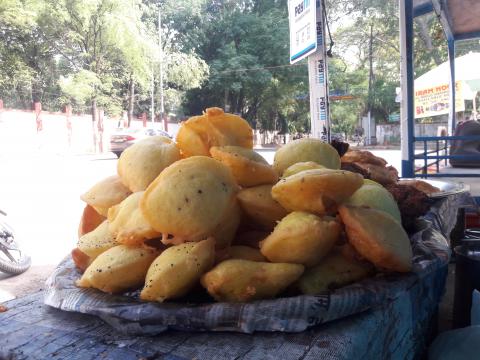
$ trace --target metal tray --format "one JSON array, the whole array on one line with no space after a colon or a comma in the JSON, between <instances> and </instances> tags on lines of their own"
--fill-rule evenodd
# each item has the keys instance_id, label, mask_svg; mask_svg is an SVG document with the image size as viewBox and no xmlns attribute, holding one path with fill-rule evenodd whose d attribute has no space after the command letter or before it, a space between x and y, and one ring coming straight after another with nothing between
<instances>
[{"instance_id":1,"label":"metal tray","mask_svg":"<svg viewBox=\"0 0 480 360\"><path fill-rule=\"evenodd\" d=\"M469 185L465 184L462 182L452 182L440 180L436 180L417 178L402 178L399 180L418 180L423 181L427 183L440 189L441 191L433 194L427 195L431 198L443 198L447 196L463 193L469 191L470 189Z\"/></svg>"}]
</instances>

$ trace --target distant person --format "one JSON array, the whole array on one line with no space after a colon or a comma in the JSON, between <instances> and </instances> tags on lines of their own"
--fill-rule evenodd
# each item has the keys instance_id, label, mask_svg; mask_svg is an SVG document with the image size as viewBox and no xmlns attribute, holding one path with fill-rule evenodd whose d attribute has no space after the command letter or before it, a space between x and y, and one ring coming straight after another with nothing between
<instances>
[{"instance_id":1,"label":"distant person","mask_svg":"<svg viewBox=\"0 0 480 360\"><path fill-rule=\"evenodd\" d=\"M454 140L450 149L450 155L475 155L480 157L480 139L476 140ZM474 135L480 137L480 122L473 120L469 120L458 124L455 130L454 136L472 136ZM456 167L473 167L475 168L480 167L480 159L458 158L451 158L450 161L451 166Z\"/></svg>"}]
</instances>

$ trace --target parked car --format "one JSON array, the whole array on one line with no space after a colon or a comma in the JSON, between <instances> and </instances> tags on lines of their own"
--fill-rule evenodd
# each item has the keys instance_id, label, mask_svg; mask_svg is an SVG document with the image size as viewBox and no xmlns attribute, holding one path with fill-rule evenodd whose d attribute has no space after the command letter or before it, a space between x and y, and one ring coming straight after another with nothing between
<instances>
[{"instance_id":1,"label":"parked car","mask_svg":"<svg viewBox=\"0 0 480 360\"><path fill-rule=\"evenodd\" d=\"M114 153L118 158L125 149L139 141L150 136L162 135L169 138L173 138L165 131L159 129L145 128L135 128L137 129L128 128L126 129L120 128L116 129L115 133L111 135L110 140L110 151Z\"/></svg>"}]
</instances>

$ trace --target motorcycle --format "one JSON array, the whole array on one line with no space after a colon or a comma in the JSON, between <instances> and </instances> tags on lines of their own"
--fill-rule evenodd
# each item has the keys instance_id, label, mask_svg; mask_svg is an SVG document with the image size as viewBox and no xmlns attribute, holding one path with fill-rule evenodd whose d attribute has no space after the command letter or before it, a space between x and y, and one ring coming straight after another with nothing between
<instances>
[{"instance_id":1,"label":"motorcycle","mask_svg":"<svg viewBox=\"0 0 480 360\"><path fill-rule=\"evenodd\" d=\"M15 234L11 226L6 221L7 214L0 209L0 272L6 273L12 275L17 275L26 271L31 266L31 258L21 250L15 239Z\"/></svg>"}]
</instances>

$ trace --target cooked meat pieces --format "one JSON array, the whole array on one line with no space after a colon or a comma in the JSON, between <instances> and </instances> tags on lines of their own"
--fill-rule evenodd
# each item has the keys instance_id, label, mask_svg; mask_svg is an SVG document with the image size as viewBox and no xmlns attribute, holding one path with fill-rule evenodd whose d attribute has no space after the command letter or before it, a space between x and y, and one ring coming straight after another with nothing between
<instances>
[{"instance_id":1,"label":"cooked meat pieces","mask_svg":"<svg viewBox=\"0 0 480 360\"><path fill-rule=\"evenodd\" d=\"M352 162L342 162L341 165L341 170L344 170L360 174L361 175L366 179L370 179L371 177L369 171L365 169L357 164Z\"/></svg>"},{"instance_id":2,"label":"cooked meat pieces","mask_svg":"<svg viewBox=\"0 0 480 360\"><path fill-rule=\"evenodd\" d=\"M336 149L339 154L340 158L341 157L347 152L349 148L349 144L345 142L339 141L335 139L333 139L332 141L331 139L330 145Z\"/></svg>"},{"instance_id":3,"label":"cooked meat pieces","mask_svg":"<svg viewBox=\"0 0 480 360\"><path fill-rule=\"evenodd\" d=\"M393 196L397 202L401 213L403 226L409 233L415 230L415 220L419 217L425 215L431 206L430 200L426 194L412 186L395 184L384 185Z\"/></svg>"}]
</instances>

